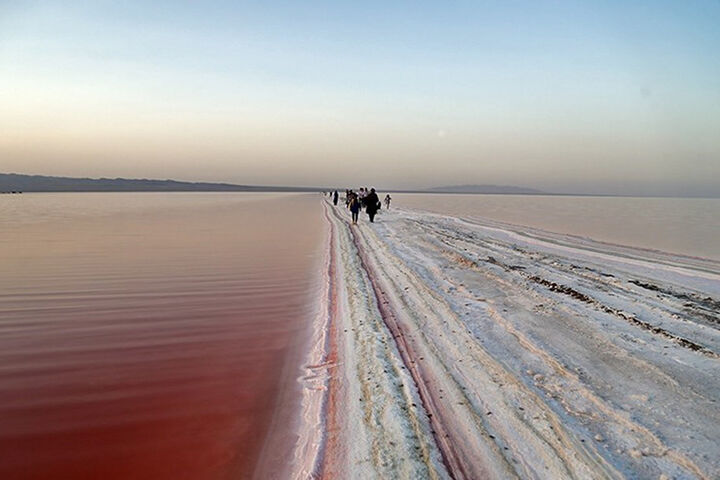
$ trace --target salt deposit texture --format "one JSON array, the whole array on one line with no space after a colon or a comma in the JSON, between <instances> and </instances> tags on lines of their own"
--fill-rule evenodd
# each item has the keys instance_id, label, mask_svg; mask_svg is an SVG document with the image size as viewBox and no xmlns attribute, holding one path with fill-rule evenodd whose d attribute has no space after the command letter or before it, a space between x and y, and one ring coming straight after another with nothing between
<instances>
[{"instance_id":1,"label":"salt deposit texture","mask_svg":"<svg viewBox=\"0 0 720 480\"><path fill-rule=\"evenodd\" d=\"M303 375L303 417L293 465L293 478L464 479L549 478L720 478L720 264L714 261L629 248L486 221L470 220L408 210L382 211L378 223L350 226L346 209L324 204L328 228L324 302L316 320L312 349Z\"/></svg>"}]
</instances>

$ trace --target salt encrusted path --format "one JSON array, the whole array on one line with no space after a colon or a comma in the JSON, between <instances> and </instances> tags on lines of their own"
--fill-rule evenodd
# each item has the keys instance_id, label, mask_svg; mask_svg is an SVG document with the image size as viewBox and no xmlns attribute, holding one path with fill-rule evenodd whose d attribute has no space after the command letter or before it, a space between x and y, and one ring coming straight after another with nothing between
<instances>
[{"instance_id":1,"label":"salt encrusted path","mask_svg":"<svg viewBox=\"0 0 720 480\"><path fill-rule=\"evenodd\" d=\"M297 471L296 478L706 478L720 478L720 265L716 262L608 245L522 228L411 211L382 211L378 223L350 226L345 209L324 204L332 229L327 315L317 326L328 338L320 347L324 379L314 401L322 407L307 431L323 429L311 447L312 467Z\"/></svg>"}]
</instances>

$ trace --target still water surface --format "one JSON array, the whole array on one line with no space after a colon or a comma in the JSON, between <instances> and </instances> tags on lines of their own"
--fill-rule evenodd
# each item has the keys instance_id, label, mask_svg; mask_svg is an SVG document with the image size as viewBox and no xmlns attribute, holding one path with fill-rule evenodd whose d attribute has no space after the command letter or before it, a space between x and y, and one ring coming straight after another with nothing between
<instances>
[{"instance_id":1,"label":"still water surface","mask_svg":"<svg viewBox=\"0 0 720 480\"><path fill-rule=\"evenodd\" d=\"M548 196L534 195L485 195L397 194L392 196L394 205L456 216L481 217L512 224L529 226L553 232L575 235L618 244L720 260L720 199L658 198Z\"/></svg>"},{"instance_id":2,"label":"still water surface","mask_svg":"<svg viewBox=\"0 0 720 480\"><path fill-rule=\"evenodd\" d=\"M312 313L324 226L316 195L163 193L33 194L0 197L0 478L27 479L165 479L248 478L267 439L280 460L288 455L290 438L283 439L283 419L289 418L295 399L286 389L295 384L297 357ZM273 440L267 436L273 419L280 421Z\"/></svg>"}]
</instances>

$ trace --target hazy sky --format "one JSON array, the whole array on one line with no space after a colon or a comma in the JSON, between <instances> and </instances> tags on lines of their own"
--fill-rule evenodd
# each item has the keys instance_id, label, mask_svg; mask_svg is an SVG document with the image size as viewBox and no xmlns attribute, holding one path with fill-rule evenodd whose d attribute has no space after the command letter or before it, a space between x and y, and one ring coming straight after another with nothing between
<instances>
[{"instance_id":1,"label":"hazy sky","mask_svg":"<svg viewBox=\"0 0 720 480\"><path fill-rule=\"evenodd\" d=\"M415 187L463 183L508 184L563 191L661 193L720 193L720 1L488 2L296 1L292 2L126 1L0 1L0 171L75 176L151 177L261 184Z\"/></svg>"}]
</instances>

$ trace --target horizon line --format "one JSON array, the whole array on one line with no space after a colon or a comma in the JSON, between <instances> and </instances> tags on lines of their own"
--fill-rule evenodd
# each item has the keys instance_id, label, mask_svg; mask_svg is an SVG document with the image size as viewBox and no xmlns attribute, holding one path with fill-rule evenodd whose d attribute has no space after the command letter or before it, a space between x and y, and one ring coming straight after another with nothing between
<instances>
[{"instance_id":1,"label":"horizon line","mask_svg":"<svg viewBox=\"0 0 720 480\"><path fill-rule=\"evenodd\" d=\"M420 194L465 195L511 195L534 196L566 196L589 197L646 198L683 198L716 199L720 198L720 194L714 195L700 195L694 196L670 194L590 193L545 191L529 187L522 187L514 185L479 184L467 184L463 185L448 185L437 187L413 188L375 188L383 191L397 193ZM307 192L312 191L323 192L346 189L341 187L331 186L268 185L246 184L212 181L200 181L151 178L104 177L77 177L54 175L18 173L14 172L6 173L0 172L0 176L37 177L62 180L101 181L156 182L174 183L199 186L206 185L211 186L256 189L261 189L267 192ZM534 192L487 192L453 191L448 190L459 187L478 187L511 188L534 190ZM77 190L27 190L23 192L34 193L92 193L111 192L114 190L93 190L89 189ZM144 192L185 192L238 191L217 189L209 190L180 190L134 189L132 190L118 190L117 193ZM0 193L9 193L9 191L0 190Z\"/></svg>"}]
</instances>

